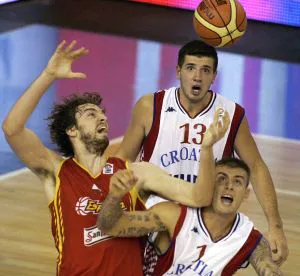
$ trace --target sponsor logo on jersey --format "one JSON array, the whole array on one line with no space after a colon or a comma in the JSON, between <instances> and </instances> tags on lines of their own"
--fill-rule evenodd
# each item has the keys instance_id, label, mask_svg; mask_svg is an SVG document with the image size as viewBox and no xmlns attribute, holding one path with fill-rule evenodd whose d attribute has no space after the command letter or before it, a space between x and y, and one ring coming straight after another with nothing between
<instances>
[{"instance_id":1,"label":"sponsor logo on jersey","mask_svg":"<svg viewBox=\"0 0 300 276\"><path fill-rule=\"evenodd\" d=\"M83 232L84 241L84 245L87 246L91 246L97 243L110 239L114 238L107 235L106 235L100 230L96 227L98 226L94 226L89 228L84 228L84 234Z\"/></svg>"},{"instance_id":2,"label":"sponsor logo on jersey","mask_svg":"<svg viewBox=\"0 0 300 276\"><path fill-rule=\"evenodd\" d=\"M102 172L103 170L103 174L113 174L113 164L107 163L106 164L103 169Z\"/></svg>"},{"instance_id":3,"label":"sponsor logo on jersey","mask_svg":"<svg viewBox=\"0 0 300 276\"><path fill-rule=\"evenodd\" d=\"M191 229L192 232L200 234L199 233L198 228L195 226Z\"/></svg>"},{"instance_id":4,"label":"sponsor logo on jersey","mask_svg":"<svg viewBox=\"0 0 300 276\"><path fill-rule=\"evenodd\" d=\"M102 190L95 184L92 185L92 190L96 190L101 192L99 193L102 193Z\"/></svg>"},{"instance_id":5,"label":"sponsor logo on jersey","mask_svg":"<svg viewBox=\"0 0 300 276\"><path fill-rule=\"evenodd\" d=\"M172 107L171 106L167 108L165 112L176 112L176 110Z\"/></svg>"},{"instance_id":6,"label":"sponsor logo on jersey","mask_svg":"<svg viewBox=\"0 0 300 276\"><path fill-rule=\"evenodd\" d=\"M82 197L78 199L75 206L75 210L79 216L80 215L85 216L89 214L97 215L100 211L102 206L102 202L99 200L94 200L88 197ZM127 210L127 209L124 203L122 202L121 201L120 205L123 210Z\"/></svg>"}]
</instances>

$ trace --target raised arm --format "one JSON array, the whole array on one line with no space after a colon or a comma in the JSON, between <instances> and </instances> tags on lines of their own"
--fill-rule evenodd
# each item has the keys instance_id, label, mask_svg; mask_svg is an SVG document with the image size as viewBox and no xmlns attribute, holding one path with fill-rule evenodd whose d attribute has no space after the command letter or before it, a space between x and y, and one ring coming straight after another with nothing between
<instances>
[{"instance_id":1,"label":"raised arm","mask_svg":"<svg viewBox=\"0 0 300 276\"><path fill-rule=\"evenodd\" d=\"M280 270L279 266L272 261L271 252L268 242L263 238L262 238L257 246L251 255L250 260L250 262L253 267L259 276L279 276L283 275L281 271Z\"/></svg>"},{"instance_id":2,"label":"raised arm","mask_svg":"<svg viewBox=\"0 0 300 276\"><path fill-rule=\"evenodd\" d=\"M102 205L101 211L98 216L97 225L99 229L112 236L123 237L136 237L143 236L151 232L168 231L172 235L178 218L180 214L180 207L175 204L170 202L166 202L158 204L146 211L130 211L130 212L122 210L120 202L121 204L122 197L133 188L137 180L134 174L131 170L122 170L113 175L110 182L110 190L108 195Z\"/></svg>"},{"instance_id":3,"label":"raised arm","mask_svg":"<svg viewBox=\"0 0 300 276\"><path fill-rule=\"evenodd\" d=\"M251 171L251 182L259 202L262 207L267 219L269 227L269 233L268 238L272 252L273 260L279 264L286 260L288 253L287 241L283 231L283 225L279 213L276 193L270 173L258 150L255 142L250 132L247 120L244 116L237 134L235 144L235 148L240 158L246 162Z\"/></svg>"},{"instance_id":4,"label":"raised arm","mask_svg":"<svg viewBox=\"0 0 300 276\"><path fill-rule=\"evenodd\" d=\"M201 148L199 171L197 179L195 184L170 176L163 170L157 166L149 163L135 163L131 164L131 168L139 178L141 180L137 189L147 194L153 193L170 200L176 201L188 206L195 207L199 207L208 206L211 202L214 188L215 178L215 167L212 146L224 136L228 128L230 121L229 116L226 111L220 122L220 114L224 111L220 110L217 110L214 116L214 120L205 134Z\"/></svg>"},{"instance_id":5,"label":"raised arm","mask_svg":"<svg viewBox=\"0 0 300 276\"><path fill-rule=\"evenodd\" d=\"M147 94L142 97L136 104L133 110L131 121L126 131L120 147L116 155L118 157L124 160L128 160L134 163L141 149L142 143L146 135L150 129L152 123L153 113L153 103L154 99L153 94Z\"/></svg>"},{"instance_id":6,"label":"raised arm","mask_svg":"<svg viewBox=\"0 0 300 276\"><path fill-rule=\"evenodd\" d=\"M30 130L25 127L27 121L39 102L41 98L54 81L59 78L85 78L85 75L81 73L72 73L71 66L73 61L83 55L87 54L87 50L83 48L75 51L73 49L75 42L72 42L69 46L64 49L65 42L62 42L57 48L52 57L51 57L47 66L41 74L31 85L18 100L4 120L2 127L8 142L19 158L34 172L40 177L42 178L49 173L53 173L54 168L54 164L60 157L45 147L37 136Z\"/></svg>"}]
</instances>

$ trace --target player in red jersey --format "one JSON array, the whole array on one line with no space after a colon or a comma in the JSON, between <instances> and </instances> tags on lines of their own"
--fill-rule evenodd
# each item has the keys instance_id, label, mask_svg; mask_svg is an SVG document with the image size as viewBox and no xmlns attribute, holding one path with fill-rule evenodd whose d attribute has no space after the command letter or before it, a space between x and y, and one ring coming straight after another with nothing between
<instances>
[{"instance_id":1,"label":"player in red jersey","mask_svg":"<svg viewBox=\"0 0 300 276\"><path fill-rule=\"evenodd\" d=\"M87 54L87 48L74 49L76 41L66 46L63 41L58 47L40 76L36 79L15 104L4 121L3 126L7 141L18 156L41 180L44 184L52 217L52 231L57 249L59 253L57 261L57 275L89 275L93 276L102 275L109 275L135 276L142 275L142 252L140 239L123 239L113 238L102 233L96 226L97 215L109 190L109 182L112 175L119 170L127 168L127 163L118 158L106 158L103 154L109 143L107 118L101 107L101 97L96 94L73 95L62 103L55 105L49 118L49 125L51 137L63 156L45 147L37 136L30 130L25 127L27 120L51 84L57 79L87 78L85 74L72 72L72 65L75 60ZM137 163L129 166L139 178L138 189L133 189L122 198L121 205L122 209L127 211L141 210L145 207L139 195L146 196L151 191L170 199L192 206L204 206L210 203L213 191L213 185L206 185L213 174L206 174L207 179L203 182L199 181L192 185L179 179L172 178L165 172L155 166L148 163ZM207 143L211 143L223 136L229 126L229 117L227 112L223 119L223 126L213 127ZM212 154L210 146L207 150L203 149L201 158L209 158ZM205 188L205 193L198 193Z\"/></svg>"}]
</instances>

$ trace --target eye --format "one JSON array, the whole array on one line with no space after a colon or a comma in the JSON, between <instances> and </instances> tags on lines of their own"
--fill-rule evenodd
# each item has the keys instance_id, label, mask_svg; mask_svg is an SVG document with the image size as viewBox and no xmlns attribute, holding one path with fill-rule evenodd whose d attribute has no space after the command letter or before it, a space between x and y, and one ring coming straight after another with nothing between
<instances>
[{"instance_id":1,"label":"eye","mask_svg":"<svg viewBox=\"0 0 300 276\"><path fill-rule=\"evenodd\" d=\"M87 115L87 117L91 118L95 117L95 113L93 112L89 112Z\"/></svg>"},{"instance_id":2,"label":"eye","mask_svg":"<svg viewBox=\"0 0 300 276\"><path fill-rule=\"evenodd\" d=\"M234 183L235 183L236 186L242 186L242 184L243 184L241 180L237 179L236 179Z\"/></svg>"},{"instance_id":3,"label":"eye","mask_svg":"<svg viewBox=\"0 0 300 276\"><path fill-rule=\"evenodd\" d=\"M206 73L210 73L210 69L208 68L203 68L203 71Z\"/></svg>"},{"instance_id":4,"label":"eye","mask_svg":"<svg viewBox=\"0 0 300 276\"><path fill-rule=\"evenodd\" d=\"M223 183L224 183L226 179L225 180L225 176L221 175L217 177L217 181L222 184Z\"/></svg>"},{"instance_id":5,"label":"eye","mask_svg":"<svg viewBox=\"0 0 300 276\"><path fill-rule=\"evenodd\" d=\"M192 71L194 67L191 65L190 65L186 67L188 71Z\"/></svg>"}]
</instances>

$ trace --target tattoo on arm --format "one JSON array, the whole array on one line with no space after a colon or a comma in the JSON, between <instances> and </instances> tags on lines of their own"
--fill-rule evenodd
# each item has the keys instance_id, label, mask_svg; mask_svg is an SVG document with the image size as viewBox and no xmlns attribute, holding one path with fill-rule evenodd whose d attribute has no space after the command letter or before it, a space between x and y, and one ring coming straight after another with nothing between
<instances>
[{"instance_id":1,"label":"tattoo on arm","mask_svg":"<svg viewBox=\"0 0 300 276\"><path fill-rule=\"evenodd\" d=\"M103 203L102 207L98 216L97 225L100 228L104 230L108 230L112 229L122 215L123 212L120 205L120 198L115 197L111 196L108 195Z\"/></svg>"},{"instance_id":2,"label":"tattoo on arm","mask_svg":"<svg viewBox=\"0 0 300 276\"><path fill-rule=\"evenodd\" d=\"M149 233L159 231L164 231L168 229L163 223L158 215L151 210L147 211L124 212L121 208L120 203L120 198L115 197L111 196L107 196L107 197L103 203L102 207L98 216L97 225L98 227L108 234L119 237L136 237L143 236Z\"/></svg>"},{"instance_id":3,"label":"tattoo on arm","mask_svg":"<svg viewBox=\"0 0 300 276\"><path fill-rule=\"evenodd\" d=\"M270 248L268 243L266 239L262 238L261 240L253 252L250 258L250 262L253 267L257 273L257 274L261 276L270 275L274 276L279 275L281 276L282 274L279 268L272 260Z\"/></svg>"},{"instance_id":4,"label":"tattoo on arm","mask_svg":"<svg viewBox=\"0 0 300 276\"><path fill-rule=\"evenodd\" d=\"M130 222L129 225L124 225L120 231L118 232L117 236L122 237L136 237L143 236L149 233L153 232L166 231L167 227L164 225L159 216L151 211L148 211L144 213L146 214L140 214L138 215L127 213L126 214Z\"/></svg>"}]
</instances>

